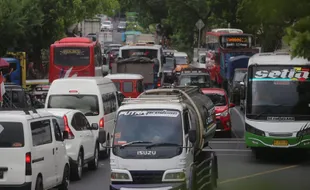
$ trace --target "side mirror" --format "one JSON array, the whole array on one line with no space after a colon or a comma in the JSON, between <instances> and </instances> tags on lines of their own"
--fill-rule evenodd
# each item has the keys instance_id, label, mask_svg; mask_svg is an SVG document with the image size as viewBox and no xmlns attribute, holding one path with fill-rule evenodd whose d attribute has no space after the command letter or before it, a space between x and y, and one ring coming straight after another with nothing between
<instances>
[{"instance_id":1,"label":"side mirror","mask_svg":"<svg viewBox=\"0 0 310 190\"><path fill-rule=\"evenodd\" d=\"M229 108L234 108L235 106L235 104L234 103L230 103L229 106Z\"/></svg>"},{"instance_id":2,"label":"side mirror","mask_svg":"<svg viewBox=\"0 0 310 190\"><path fill-rule=\"evenodd\" d=\"M98 130L99 129L99 125L96 123L92 123L90 129L91 130Z\"/></svg>"},{"instance_id":3,"label":"side mirror","mask_svg":"<svg viewBox=\"0 0 310 190\"><path fill-rule=\"evenodd\" d=\"M195 143L197 139L196 138L196 130L190 130L188 134L189 140L190 142L194 144Z\"/></svg>"},{"instance_id":4,"label":"side mirror","mask_svg":"<svg viewBox=\"0 0 310 190\"><path fill-rule=\"evenodd\" d=\"M99 134L99 143L102 144L106 142L106 131L101 131Z\"/></svg>"},{"instance_id":5,"label":"side mirror","mask_svg":"<svg viewBox=\"0 0 310 190\"><path fill-rule=\"evenodd\" d=\"M67 131L63 131L63 137L64 141L65 139L69 139L69 132Z\"/></svg>"}]
</instances>

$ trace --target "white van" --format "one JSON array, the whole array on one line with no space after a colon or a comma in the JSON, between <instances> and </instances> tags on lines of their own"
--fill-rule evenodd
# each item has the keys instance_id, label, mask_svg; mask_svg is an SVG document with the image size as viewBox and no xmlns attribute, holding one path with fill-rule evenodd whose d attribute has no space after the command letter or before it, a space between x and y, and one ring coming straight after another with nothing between
<instances>
[{"instance_id":1,"label":"white van","mask_svg":"<svg viewBox=\"0 0 310 190\"><path fill-rule=\"evenodd\" d=\"M22 111L5 111L1 110L0 119L0 190L13 189L41 190L53 188L55 187L60 190L69 190L70 169L69 160L66 151L64 141L66 138L65 133L62 133L60 129L57 117L45 111L28 110Z\"/></svg>"},{"instance_id":2,"label":"white van","mask_svg":"<svg viewBox=\"0 0 310 190\"><path fill-rule=\"evenodd\" d=\"M54 80L50 87L47 97L46 101L45 108L56 108L77 109L83 112L90 123L98 123L100 129L97 138L99 138L102 136L106 136L106 143L101 144L100 151L105 150L106 155L109 156L109 152L107 148L103 148L109 145L111 137L114 127L115 113L118 108L119 104L118 99L118 93L114 84L110 79L101 77L79 77L77 78L65 78Z\"/></svg>"}]
</instances>

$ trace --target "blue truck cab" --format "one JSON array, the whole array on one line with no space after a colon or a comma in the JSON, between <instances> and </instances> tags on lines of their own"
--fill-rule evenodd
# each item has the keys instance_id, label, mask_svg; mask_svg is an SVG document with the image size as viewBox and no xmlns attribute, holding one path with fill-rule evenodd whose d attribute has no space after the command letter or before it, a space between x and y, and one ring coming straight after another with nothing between
<instances>
[{"instance_id":1,"label":"blue truck cab","mask_svg":"<svg viewBox=\"0 0 310 190\"><path fill-rule=\"evenodd\" d=\"M22 86L22 69L21 64L19 60L15 58L2 58L9 63L9 67L6 67L2 68L3 76L6 77L9 73L12 68L13 70L11 74L10 73L9 80L11 81L7 81L14 83L14 84Z\"/></svg>"}]
</instances>

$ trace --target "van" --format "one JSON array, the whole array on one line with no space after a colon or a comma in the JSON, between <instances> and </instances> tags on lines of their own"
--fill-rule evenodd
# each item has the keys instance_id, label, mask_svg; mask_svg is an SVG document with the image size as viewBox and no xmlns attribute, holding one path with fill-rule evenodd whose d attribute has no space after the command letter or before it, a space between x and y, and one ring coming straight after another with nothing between
<instances>
[{"instance_id":1,"label":"van","mask_svg":"<svg viewBox=\"0 0 310 190\"><path fill-rule=\"evenodd\" d=\"M38 190L57 188L61 190L68 190L69 186L70 172L70 166L64 142L66 138L65 133L61 132L57 118L50 113L44 111L30 110L25 108L24 111L10 110L1 110L0 119L0 190L13 189Z\"/></svg>"},{"instance_id":2,"label":"van","mask_svg":"<svg viewBox=\"0 0 310 190\"><path fill-rule=\"evenodd\" d=\"M51 85L46 99L45 108L56 108L77 109L83 112L86 117L90 123L98 123L99 127L99 131L96 137L99 139L105 136L106 142L100 145L100 151L104 151L105 155L109 157L109 152L106 146L109 146L110 141L112 132L114 128L115 113L118 108L119 104L118 99L118 93L116 88L114 84L110 79L101 77L80 77L76 78L64 78L55 80Z\"/></svg>"}]
</instances>

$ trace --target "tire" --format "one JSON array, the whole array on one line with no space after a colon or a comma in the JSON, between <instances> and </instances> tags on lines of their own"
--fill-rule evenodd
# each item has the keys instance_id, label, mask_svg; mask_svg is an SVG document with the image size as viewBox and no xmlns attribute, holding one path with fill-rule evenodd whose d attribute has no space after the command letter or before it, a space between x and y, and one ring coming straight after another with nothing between
<instances>
[{"instance_id":1,"label":"tire","mask_svg":"<svg viewBox=\"0 0 310 190\"><path fill-rule=\"evenodd\" d=\"M78 156L77 163L73 164L72 165L71 169L72 179L75 180L80 180L82 179L83 169L84 164L83 155L82 151L80 151Z\"/></svg>"},{"instance_id":2,"label":"tire","mask_svg":"<svg viewBox=\"0 0 310 190\"><path fill-rule=\"evenodd\" d=\"M94 155L94 159L90 162L88 164L88 169L92 170L96 170L98 169L99 161L99 149L98 145L95 146Z\"/></svg>"},{"instance_id":3,"label":"tire","mask_svg":"<svg viewBox=\"0 0 310 190\"><path fill-rule=\"evenodd\" d=\"M217 186L217 180L214 162L214 157L213 160L211 162L212 165L211 170L211 174L210 181L211 183L207 185L207 188L206 189L210 190L214 190Z\"/></svg>"},{"instance_id":4,"label":"tire","mask_svg":"<svg viewBox=\"0 0 310 190\"><path fill-rule=\"evenodd\" d=\"M44 190L43 186L43 182L42 177L38 176L36 181L35 190Z\"/></svg>"},{"instance_id":5,"label":"tire","mask_svg":"<svg viewBox=\"0 0 310 190\"><path fill-rule=\"evenodd\" d=\"M101 156L103 159L110 158L110 148L106 148L106 149L102 154ZM110 145L110 135L108 134L106 143L106 147L109 147Z\"/></svg>"},{"instance_id":6,"label":"tire","mask_svg":"<svg viewBox=\"0 0 310 190\"><path fill-rule=\"evenodd\" d=\"M69 189L70 181L70 170L67 164L64 169L63 177L62 181L63 182L59 185L58 190L67 190Z\"/></svg>"}]
</instances>

